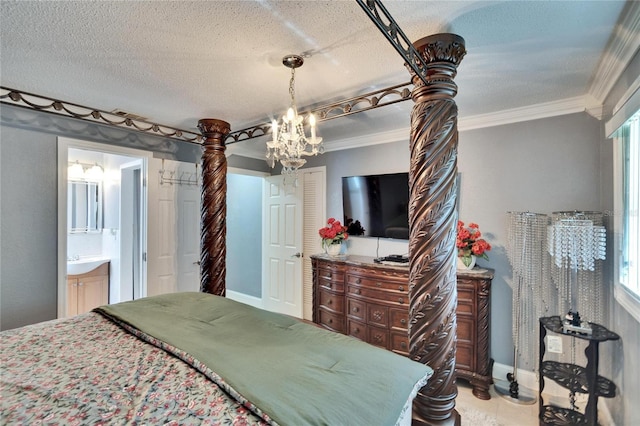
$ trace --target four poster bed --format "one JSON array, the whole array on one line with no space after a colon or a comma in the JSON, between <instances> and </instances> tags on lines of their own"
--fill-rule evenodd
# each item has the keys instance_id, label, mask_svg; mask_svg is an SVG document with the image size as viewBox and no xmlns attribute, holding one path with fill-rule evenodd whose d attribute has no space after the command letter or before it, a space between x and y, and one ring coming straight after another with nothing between
<instances>
[{"instance_id":1,"label":"four poster bed","mask_svg":"<svg viewBox=\"0 0 640 426\"><path fill-rule=\"evenodd\" d=\"M324 330L287 316L265 311L218 296L205 293L176 293L105 306L93 312L67 319L38 324L6 332L2 336L2 419L4 424L98 424L117 423L156 424L170 422L177 424L279 424L283 425L352 424L410 425L412 399L433 372L429 367L359 341Z\"/></svg>"},{"instance_id":2,"label":"four poster bed","mask_svg":"<svg viewBox=\"0 0 640 426\"><path fill-rule=\"evenodd\" d=\"M320 329L289 317L256 309L221 297L225 295L226 181L225 139L230 131L229 123L215 119L202 119L198 124L204 138L203 165L201 259L201 292L166 295L100 307L96 312L7 331L1 334L0 384L2 421L13 424L43 423L86 424L126 423L219 424L372 424L389 425L410 422L413 399L413 424L450 419L457 394L454 377L456 316L455 229L457 122L455 71L464 54L464 40L452 34L440 34L419 40L414 45L427 71L427 84L412 72L414 109L411 116L410 210L410 276L409 359L345 336Z\"/></svg>"}]
</instances>

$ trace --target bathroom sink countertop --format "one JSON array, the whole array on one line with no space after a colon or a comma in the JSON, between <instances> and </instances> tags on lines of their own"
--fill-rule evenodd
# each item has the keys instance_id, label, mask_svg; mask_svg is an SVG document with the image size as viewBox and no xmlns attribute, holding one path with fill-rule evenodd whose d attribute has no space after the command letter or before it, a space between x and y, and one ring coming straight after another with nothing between
<instances>
[{"instance_id":1,"label":"bathroom sink countertop","mask_svg":"<svg viewBox=\"0 0 640 426\"><path fill-rule=\"evenodd\" d=\"M87 257L81 257L75 260L71 260L67 261L67 275L73 275L84 274L100 266L105 263L110 261L110 259L102 256L89 256Z\"/></svg>"}]
</instances>

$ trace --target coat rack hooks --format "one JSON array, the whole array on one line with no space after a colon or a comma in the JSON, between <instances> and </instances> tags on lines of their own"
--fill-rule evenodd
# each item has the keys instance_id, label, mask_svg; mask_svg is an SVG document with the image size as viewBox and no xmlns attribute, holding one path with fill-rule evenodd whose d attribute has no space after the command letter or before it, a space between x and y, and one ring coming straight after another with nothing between
<instances>
[{"instance_id":1,"label":"coat rack hooks","mask_svg":"<svg viewBox=\"0 0 640 426\"><path fill-rule=\"evenodd\" d=\"M181 171L176 178L176 171L166 170L164 164L164 158L162 161L162 167L159 171L159 178L161 186L166 185L170 185L199 186L202 184L199 178L198 163L195 163L195 172L187 172Z\"/></svg>"}]
</instances>

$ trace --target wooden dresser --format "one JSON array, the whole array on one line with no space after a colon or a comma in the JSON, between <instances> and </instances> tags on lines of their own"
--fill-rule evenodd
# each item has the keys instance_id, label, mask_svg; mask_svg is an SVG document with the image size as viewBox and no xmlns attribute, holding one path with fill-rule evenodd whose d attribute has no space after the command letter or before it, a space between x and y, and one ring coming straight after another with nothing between
<instances>
[{"instance_id":1,"label":"wooden dresser","mask_svg":"<svg viewBox=\"0 0 640 426\"><path fill-rule=\"evenodd\" d=\"M313 321L330 330L349 335L405 356L409 355L408 321L409 317L408 266L383 265L374 263L372 257L354 256L335 258L324 255L312 255L313 277ZM490 287L493 276L492 269L481 272L459 272L457 280L458 286L456 375L460 378L468 380L473 387L473 394L480 399L490 399L489 388L491 381L492 361L489 356Z\"/></svg>"}]
</instances>

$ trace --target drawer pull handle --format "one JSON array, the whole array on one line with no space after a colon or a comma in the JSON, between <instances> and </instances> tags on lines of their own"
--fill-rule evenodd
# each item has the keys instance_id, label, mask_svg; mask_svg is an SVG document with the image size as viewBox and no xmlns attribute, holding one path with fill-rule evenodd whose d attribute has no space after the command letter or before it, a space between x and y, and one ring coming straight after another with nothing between
<instances>
[{"instance_id":1,"label":"drawer pull handle","mask_svg":"<svg viewBox=\"0 0 640 426\"><path fill-rule=\"evenodd\" d=\"M402 348L406 348L407 345L406 342L401 342L401 346Z\"/></svg>"},{"instance_id":2,"label":"drawer pull handle","mask_svg":"<svg viewBox=\"0 0 640 426\"><path fill-rule=\"evenodd\" d=\"M399 291L404 291L404 287L403 286L399 286Z\"/></svg>"},{"instance_id":3,"label":"drawer pull handle","mask_svg":"<svg viewBox=\"0 0 640 426\"><path fill-rule=\"evenodd\" d=\"M359 284L361 283L361 279L359 278L357 279L356 279L355 283L358 284Z\"/></svg>"},{"instance_id":4,"label":"drawer pull handle","mask_svg":"<svg viewBox=\"0 0 640 426\"><path fill-rule=\"evenodd\" d=\"M330 323L328 324L330 324L334 323L333 322L332 318L331 320L330 318L328 322Z\"/></svg>"},{"instance_id":5,"label":"drawer pull handle","mask_svg":"<svg viewBox=\"0 0 640 426\"><path fill-rule=\"evenodd\" d=\"M404 299L402 298L398 298L398 302L402 304L403 302L404 304Z\"/></svg>"},{"instance_id":6,"label":"drawer pull handle","mask_svg":"<svg viewBox=\"0 0 640 426\"><path fill-rule=\"evenodd\" d=\"M382 340L382 336L380 334L376 334L374 337L374 340L377 342L381 342Z\"/></svg>"},{"instance_id":7,"label":"drawer pull handle","mask_svg":"<svg viewBox=\"0 0 640 426\"><path fill-rule=\"evenodd\" d=\"M331 305L332 304L332 300L331 299L328 301L328 305Z\"/></svg>"},{"instance_id":8,"label":"drawer pull handle","mask_svg":"<svg viewBox=\"0 0 640 426\"><path fill-rule=\"evenodd\" d=\"M359 312L359 308L357 307L355 307L351 310L355 313L358 313Z\"/></svg>"},{"instance_id":9,"label":"drawer pull handle","mask_svg":"<svg viewBox=\"0 0 640 426\"><path fill-rule=\"evenodd\" d=\"M361 294L361 290L360 289L356 289L355 291L355 295L356 294L360 295Z\"/></svg>"},{"instance_id":10,"label":"drawer pull handle","mask_svg":"<svg viewBox=\"0 0 640 426\"><path fill-rule=\"evenodd\" d=\"M376 286L379 287L381 287L381 283L380 282L376 282Z\"/></svg>"},{"instance_id":11,"label":"drawer pull handle","mask_svg":"<svg viewBox=\"0 0 640 426\"><path fill-rule=\"evenodd\" d=\"M355 334L359 334L360 331L359 328L355 328L354 333Z\"/></svg>"},{"instance_id":12,"label":"drawer pull handle","mask_svg":"<svg viewBox=\"0 0 640 426\"><path fill-rule=\"evenodd\" d=\"M405 320L404 318L400 320L400 322L402 325L406 325L407 322L406 319Z\"/></svg>"},{"instance_id":13,"label":"drawer pull handle","mask_svg":"<svg viewBox=\"0 0 640 426\"><path fill-rule=\"evenodd\" d=\"M331 273L327 273L326 276L327 278L331 278L332 276L332 274Z\"/></svg>"}]
</instances>

